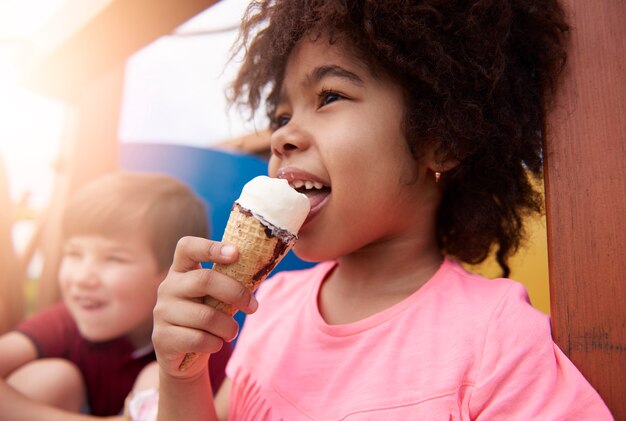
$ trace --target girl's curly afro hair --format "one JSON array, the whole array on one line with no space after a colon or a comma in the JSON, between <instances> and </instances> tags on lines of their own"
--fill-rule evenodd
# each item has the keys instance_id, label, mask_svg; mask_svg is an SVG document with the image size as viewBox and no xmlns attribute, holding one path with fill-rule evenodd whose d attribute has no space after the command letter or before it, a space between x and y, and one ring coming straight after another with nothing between
<instances>
[{"instance_id":1,"label":"girl's curly afro hair","mask_svg":"<svg viewBox=\"0 0 626 421\"><path fill-rule=\"evenodd\" d=\"M331 40L340 38L375 72L384 72L405 88L406 93L405 136L416 159L432 145L442 160L453 159L461 163L442 177L444 192L437 218L437 237L441 251L469 263L480 263L495 246L496 257L505 277L509 274L508 259L517 249L523 236L523 220L527 214L542 211L542 198L532 182L542 176L542 124L544 111L552 98L565 63L568 28L563 11L556 0L269 0L251 2L243 21L239 50L245 52L244 62L230 92L232 102L255 110L264 102L272 119L287 59L292 49L304 35L329 35Z\"/></svg>"}]
</instances>

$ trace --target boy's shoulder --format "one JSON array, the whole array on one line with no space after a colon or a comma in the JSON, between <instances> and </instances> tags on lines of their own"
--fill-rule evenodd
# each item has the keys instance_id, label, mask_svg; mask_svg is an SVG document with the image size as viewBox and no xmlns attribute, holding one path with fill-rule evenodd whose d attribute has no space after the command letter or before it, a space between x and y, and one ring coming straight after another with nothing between
<instances>
[{"instance_id":1,"label":"boy's shoulder","mask_svg":"<svg viewBox=\"0 0 626 421\"><path fill-rule=\"evenodd\" d=\"M14 330L25 335L35 344L40 358L67 355L67 352L75 343L83 340L76 324L69 311L63 302L59 302L45 308L24 320Z\"/></svg>"},{"instance_id":2,"label":"boy's shoulder","mask_svg":"<svg viewBox=\"0 0 626 421\"><path fill-rule=\"evenodd\" d=\"M16 328L16 330L26 333L34 331L46 330L47 331L61 330L78 332L77 326L66 305L62 302L58 302L43 309L22 321Z\"/></svg>"}]
</instances>

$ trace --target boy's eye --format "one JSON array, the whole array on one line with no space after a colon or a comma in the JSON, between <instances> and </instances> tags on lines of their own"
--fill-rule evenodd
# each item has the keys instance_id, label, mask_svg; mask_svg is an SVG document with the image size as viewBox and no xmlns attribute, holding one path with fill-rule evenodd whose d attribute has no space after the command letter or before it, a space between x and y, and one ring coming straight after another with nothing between
<instances>
[{"instance_id":1,"label":"boy's eye","mask_svg":"<svg viewBox=\"0 0 626 421\"><path fill-rule=\"evenodd\" d=\"M83 250L81 248L70 246L67 246L63 247L62 252L63 257L79 257L83 254Z\"/></svg>"},{"instance_id":2,"label":"boy's eye","mask_svg":"<svg viewBox=\"0 0 626 421\"><path fill-rule=\"evenodd\" d=\"M116 263L124 263L128 260L126 258L121 256L111 255L112 256L107 256L105 259L106 261Z\"/></svg>"},{"instance_id":3,"label":"boy's eye","mask_svg":"<svg viewBox=\"0 0 626 421\"><path fill-rule=\"evenodd\" d=\"M66 258L78 258L82 255L81 254L79 251L75 250L67 250L67 249L63 251L63 257Z\"/></svg>"}]
</instances>

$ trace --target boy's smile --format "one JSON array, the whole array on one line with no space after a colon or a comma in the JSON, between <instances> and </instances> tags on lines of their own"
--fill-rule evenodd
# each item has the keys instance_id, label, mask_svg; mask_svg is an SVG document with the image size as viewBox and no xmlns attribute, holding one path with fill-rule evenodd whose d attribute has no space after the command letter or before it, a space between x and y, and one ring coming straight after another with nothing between
<instances>
[{"instance_id":1,"label":"boy's smile","mask_svg":"<svg viewBox=\"0 0 626 421\"><path fill-rule=\"evenodd\" d=\"M288 179L293 187L306 194L311 201L311 212L300 232L295 251L302 259L313 260L334 259L377 243L401 236L413 237L417 226L425 223L424 212L434 215L429 185L424 181L427 165L413 159L403 134L404 98L400 87L387 78L373 75L362 61L358 60L338 43L330 44L324 36L312 42L305 36L292 52L287 64L273 122L274 131L271 138L272 154L269 167L270 176Z\"/></svg>"}]
</instances>

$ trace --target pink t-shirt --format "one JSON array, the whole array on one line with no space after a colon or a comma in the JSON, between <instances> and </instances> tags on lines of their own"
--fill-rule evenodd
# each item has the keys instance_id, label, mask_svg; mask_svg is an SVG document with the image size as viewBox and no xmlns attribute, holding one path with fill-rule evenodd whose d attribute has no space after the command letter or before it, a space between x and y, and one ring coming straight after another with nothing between
<instances>
[{"instance_id":1,"label":"pink t-shirt","mask_svg":"<svg viewBox=\"0 0 626 421\"><path fill-rule=\"evenodd\" d=\"M608 420L613 418L597 393L552 341L548 317L531 307L523 285L507 279L490 280L467 273L458 263L447 258L435 275L423 287L401 302L377 314L354 323L339 325L327 325L318 311L317 298L320 285L337 263L327 261L307 270L279 273L262 286L258 294L260 305L258 312L248 317L226 372L232 380L230 400L230 418L237 420L508 420Z\"/></svg>"}]
</instances>

